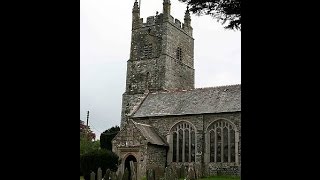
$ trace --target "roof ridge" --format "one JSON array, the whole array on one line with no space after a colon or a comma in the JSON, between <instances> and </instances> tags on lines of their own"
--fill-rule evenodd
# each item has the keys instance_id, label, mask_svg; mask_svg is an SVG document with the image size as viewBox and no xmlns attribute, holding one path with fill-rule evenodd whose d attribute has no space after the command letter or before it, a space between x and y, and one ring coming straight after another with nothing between
<instances>
[{"instance_id":1,"label":"roof ridge","mask_svg":"<svg viewBox=\"0 0 320 180\"><path fill-rule=\"evenodd\" d=\"M219 88L225 87L238 86L242 84L232 84L230 85L223 85L210 87L206 87L196 88L193 90L202 89L206 89Z\"/></svg>"},{"instance_id":2,"label":"roof ridge","mask_svg":"<svg viewBox=\"0 0 320 180\"><path fill-rule=\"evenodd\" d=\"M212 89L217 88L228 87L235 86L239 86L242 84L233 84L229 85L224 85L209 87L191 88L193 89L176 89L170 90L156 91L149 94L152 94L168 93L181 92L188 92L196 90Z\"/></svg>"},{"instance_id":3,"label":"roof ridge","mask_svg":"<svg viewBox=\"0 0 320 180\"><path fill-rule=\"evenodd\" d=\"M160 91L156 91L149 94L152 94L165 93L178 92L182 92L191 91L195 89L196 88L191 88L193 89L167 89Z\"/></svg>"}]
</instances>

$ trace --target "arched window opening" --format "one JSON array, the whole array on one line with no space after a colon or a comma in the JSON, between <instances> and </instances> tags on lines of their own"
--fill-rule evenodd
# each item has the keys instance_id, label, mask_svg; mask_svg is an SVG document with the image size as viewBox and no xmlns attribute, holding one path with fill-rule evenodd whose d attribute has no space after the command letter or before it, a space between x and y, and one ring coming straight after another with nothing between
<instances>
[{"instance_id":1,"label":"arched window opening","mask_svg":"<svg viewBox=\"0 0 320 180\"><path fill-rule=\"evenodd\" d=\"M177 124L172 128L170 133L172 138L172 144L170 144L170 148L172 148L172 162L195 162L195 151L196 145L195 134L195 130L191 124L183 121Z\"/></svg>"},{"instance_id":2,"label":"arched window opening","mask_svg":"<svg viewBox=\"0 0 320 180\"><path fill-rule=\"evenodd\" d=\"M209 135L208 133L209 151L210 162L235 162L236 149L235 144L235 131L233 125L231 125L228 121L224 120L219 120L210 125L208 129Z\"/></svg>"}]
</instances>

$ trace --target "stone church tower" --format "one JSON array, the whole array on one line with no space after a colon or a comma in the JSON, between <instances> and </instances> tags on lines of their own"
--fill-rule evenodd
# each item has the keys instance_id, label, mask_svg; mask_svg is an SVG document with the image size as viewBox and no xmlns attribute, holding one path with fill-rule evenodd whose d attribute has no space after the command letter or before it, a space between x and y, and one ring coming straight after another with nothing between
<instances>
[{"instance_id":1,"label":"stone church tower","mask_svg":"<svg viewBox=\"0 0 320 180\"><path fill-rule=\"evenodd\" d=\"M130 58L127 62L126 91L123 95L122 106L122 111L121 128L126 121L126 116L133 113L136 105L140 104L148 92L171 90L194 89L194 40L192 36L191 18L188 10L185 11L184 23L181 23L178 19L174 19L170 14L170 0L163 0L163 13L148 17L145 24L142 18L140 18L140 8L137 1L134 4L132 12L132 32L131 41Z\"/></svg>"},{"instance_id":2,"label":"stone church tower","mask_svg":"<svg viewBox=\"0 0 320 180\"><path fill-rule=\"evenodd\" d=\"M163 12L147 18L145 22L140 17L139 3L135 1L132 11L132 29L130 57L127 63L126 89L122 98L122 113L120 131L112 141L112 149L119 157L118 175L122 175L127 171L138 180L145 178L149 169L154 171L157 180L164 175L167 168L181 173L178 178L186 178L182 175L186 168L194 168L198 177L210 176L219 174L240 175L241 167L241 84L215 87L194 88L194 40L192 36L191 18L188 9L186 10L183 23L170 15L170 0L163 0Z\"/></svg>"}]
</instances>

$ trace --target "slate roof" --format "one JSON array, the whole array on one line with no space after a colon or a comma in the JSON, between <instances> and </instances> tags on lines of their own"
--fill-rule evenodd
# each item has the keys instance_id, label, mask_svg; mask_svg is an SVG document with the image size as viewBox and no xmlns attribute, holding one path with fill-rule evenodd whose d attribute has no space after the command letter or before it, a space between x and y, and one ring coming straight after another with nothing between
<instances>
[{"instance_id":1,"label":"slate roof","mask_svg":"<svg viewBox=\"0 0 320 180\"><path fill-rule=\"evenodd\" d=\"M133 121L133 122L138 129L139 129L142 134L147 140L149 143L157 145L168 146L168 145L156 132L152 126L145 124L138 123Z\"/></svg>"},{"instance_id":2,"label":"slate roof","mask_svg":"<svg viewBox=\"0 0 320 180\"><path fill-rule=\"evenodd\" d=\"M190 90L174 91L150 93L144 100L137 111L131 117L147 117L156 116L179 115L196 114L213 113L232 112L241 111L241 83L236 85L221 86L215 87L205 88L201 88Z\"/></svg>"}]
</instances>

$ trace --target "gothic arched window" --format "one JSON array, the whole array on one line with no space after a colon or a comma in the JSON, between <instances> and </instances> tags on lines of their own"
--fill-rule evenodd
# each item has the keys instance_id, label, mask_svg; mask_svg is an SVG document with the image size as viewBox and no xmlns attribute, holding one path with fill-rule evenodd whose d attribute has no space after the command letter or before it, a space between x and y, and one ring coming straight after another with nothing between
<instances>
[{"instance_id":1,"label":"gothic arched window","mask_svg":"<svg viewBox=\"0 0 320 180\"><path fill-rule=\"evenodd\" d=\"M177 50L176 55L176 59L180 62L182 62L182 51L181 47L178 47Z\"/></svg>"},{"instance_id":2,"label":"gothic arched window","mask_svg":"<svg viewBox=\"0 0 320 180\"><path fill-rule=\"evenodd\" d=\"M236 151L235 140L235 132L234 125L225 120L218 120L211 124L208 129L208 136L209 148L209 152L210 162L235 162Z\"/></svg>"},{"instance_id":3,"label":"gothic arched window","mask_svg":"<svg viewBox=\"0 0 320 180\"><path fill-rule=\"evenodd\" d=\"M172 153L172 162L195 162L195 147L196 149L195 129L193 125L187 122L183 121L178 123L171 129L171 130L170 134L172 138L172 140L170 144L170 148Z\"/></svg>"}]
</instances>

